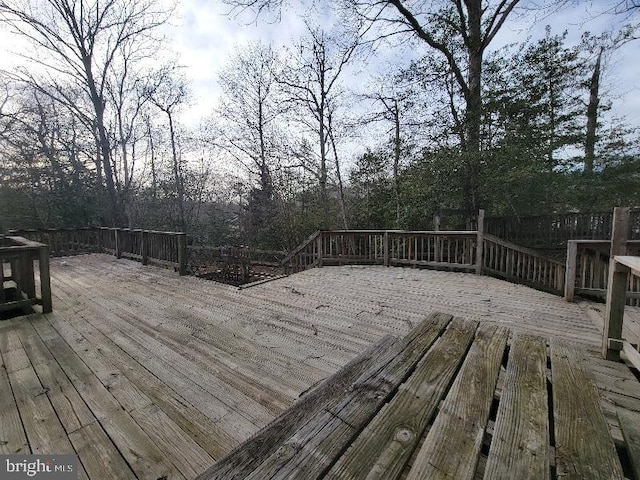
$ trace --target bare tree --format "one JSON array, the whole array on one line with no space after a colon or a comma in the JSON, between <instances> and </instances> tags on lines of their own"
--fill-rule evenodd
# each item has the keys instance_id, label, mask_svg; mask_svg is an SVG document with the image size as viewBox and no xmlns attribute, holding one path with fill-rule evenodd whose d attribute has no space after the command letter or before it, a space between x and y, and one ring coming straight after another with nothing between
<instances>
[{"instance_id":1,"label":"bare tree","mask_svg":"<svg viewBox=\"0 0 640 480\"><path fill-rule=\"evenodd\" d=\"M181 156L178 151L176 127L175 122L175 115L178 109L186 102L188 94L186 79L176 74L174 67L170 66L158 75L156 85L147 87L146 95L154 105L167 116L169 129L173 172L175 187L178 203L180 227L182 231L186 231L185 198L185 191L183 169Z\"/></svg>"},{"instance_id":2,"label":"bare tree","mask_svg":"<svg viewBox=\"0 0 640 480\"><path fill-rule=\"evenodd\" d=\"M276 121L285 110L276 92L277 86L274 75L275 65L277 60L272 48L259 44L252 44L238 51L220 73L219 80L224 96L217 111L223 123L219 141L248 171L258 177L261 189L266 190L272 188L272 163L277 161L277 134Z\"/></svg>"},{"instance_id":3,"label":"bare tree","mask_svg":"<svg viewBox=\"0 0 640 480\"><path fill-rule=\"evenodd\" d=\"M406 80L405 72L396 72L395 74L387 75L377 79L375 87L370 93L363 94L363 98L373 102L376 109L362 120L366 124L377 122L384 122L391 125L386 131L390 136L391 140L393 162L392 166L393 186L395 205L395 227L400 228L402 205L400 186L400 168L404 148L410 135L410 127L416 127L416 120L411 118L411 110L414 104L413 97L417 96Z\"/></svg>"},{"instance_id":4,"label":"bare tree","mask_svg":"<svg viewBox=\"0 0 640 480\"><path fill-rule=\"evenodd\" d=\"M83 0L24 0L20 1L0 1L0 19L11 27L13 32L26 38L37 48L36 53L23 55L29 60L43 67L44 76L24 68L19 76L74 111L87 127L94 130L97 143L97 152L104 175L104 180L111 205L113 224L123 222L125 214L123 203L117 192L116 179L111 157L111 145L105 117L109 102L107 87L118 63L117 54L124 49L131 51L149 51L152 32L165 22L169 13L154 0L113 0L102 2ZM66 94L69 83L82 92L91 107L89 112Z\"/></svg>"},{"instance_id":5,"label":"bare tree","mask_svg":"<svg viewBox=\"0 0 640 480\"><path fill-rule=\"evenodd\" d=\"M289 101L301 109L297 119L303 126L317 136L318 156L318 168L316 174L320 188L321 204L327 206L328 167L332 150L337 172L340 171L335 140L336 113L341 93L340 80L346 66L353 56L359 44L358 39L342 33L332 35L321 29L313 27L307 21L308 37L292 49L292 60L285 65L278 76L278 82L286 89ZM344 193L340 191L341 207L344 225L346 225L346 210L344 206ZM340 176L338 188L342 189Z\"/></svg>"},{"instance_id":6,"label":"bare tree","mask_svg":"<svg viewBox=\"0 0 640 480\"><path fill-rule=\"evenodd\" d=\"M271 48L258 43L252 43L238 50L235 55L219 74L219 82L224 96L216 112L221 122L217 142L257 180L259 186L250 190L246 232L251 243L262 242L266 245L270 243L269 234L279 206L278 193L275 187L274 174L280 167L284 140L277 124L287 107L282 101L275 75L277 56Z\"/></svg>"}]
</instances>

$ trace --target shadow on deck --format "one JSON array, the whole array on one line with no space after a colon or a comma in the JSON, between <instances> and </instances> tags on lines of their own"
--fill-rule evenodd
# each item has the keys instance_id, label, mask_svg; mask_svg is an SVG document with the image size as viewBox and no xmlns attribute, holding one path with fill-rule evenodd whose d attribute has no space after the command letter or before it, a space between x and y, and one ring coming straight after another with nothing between
<instances>
[{"instance_id":1,"label":"shadow on deck","mask_svg":"<svg viewBox=\"0 0 640 480\"><path fill-rule=\"evenodd\" d=\"M79 453L83 478L194 478L290 407L300 395L334 373L386 335L404 336L433 310L518 331L579 344L587 351L586 361L600 392L600 401L614 442L624 446L617 411L640 412L640 384L624 365L598 359L600 331L581 306L533 289L482 276L426 270L349 267L314 269L242 291L104 255L94 254L53 260L51 266L54 312L0 322L0 351L4 368L0 372L0 453Z\"/></svg>"}]
</instances>

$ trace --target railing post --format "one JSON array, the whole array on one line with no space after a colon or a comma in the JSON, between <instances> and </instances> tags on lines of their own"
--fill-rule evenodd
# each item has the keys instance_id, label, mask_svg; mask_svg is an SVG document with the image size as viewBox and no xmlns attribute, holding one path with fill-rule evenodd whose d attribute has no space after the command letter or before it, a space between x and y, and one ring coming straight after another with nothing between
<instances>
[{"instance_id":1,"label":"railing post","mask_svg":"<svg viewBox=\"0 0 640 480\"><path fill-rule=\"evenodd\" d=\"M476 250L476 274L480 275L482 274L483 262L484 232L484 215L485 213L483 209L480 209L478 213L477 222L477 241Z\"/></svg>"},{"instance_id":2,"label":"railing post","mask_svg":"<svg viewBox=\"0 0 640 480\"><path fill-rule=\"evenodd\" d=\"M615 255L625 255L627 251L627 240L629 227L630 209L626 207L616 207L614 211L609 266L609 273L606 302L606 312L604 322L602 351L604 359L618 361L622 347L622 330L626 297L626 292L628 272L628 268L615 262Z\"/></svg>"},{"instance_id":3,"label":"railing post","mask_svg":"<svg viewBox=\"0 0 640 480\"><path fill-rule=\"evenodd\" d=\"M48 245L44 245L39 248L39 267L42 309L43 313L48 313L52 312L52 303L50 279L49 250Z\"/></svg>"},{"instance_id":4,"label":"railing post","mask_svg":"<svg viewBox=\"0 0 640 480\"><path fill-rule=\"evenodd\" d=\"M95 228L94 231L97 237L96 240L96 245L97 253L103 253L102 238L102 232L101 228Z\"/></svg>"},{"instance_id":5,"label":"railing post","mask_svg":"<svg viewBox=\"0 0 640 480\"><path fill-rule=\"evenodd\" d=\"M143 266L148 264L149 236L149 232L146 230L142 230L141 233L141 250L142 262Z\"/></svg>"},{"instance_id":6,"label":"railing post","mask_svg":"<svg viewBox=\"0 0 640 480\"><path fill-rule=\"evenodd\" d=\"M323 233L324 232L320 231L316 239L316 248L318 257L317 259L317 263L318 267L322 267L323 265L323 246L322 242L323 238Z\"/></svg>"},{"instance_id":7,"label":"railing post","mask_svg":"<svg viewBox=\"0 0 640 480\"><path fill-rule=\"evenodd\" d=\"M115 228L114 230L115 242L115 255L119 260L122 256L122 240L121 233L119 228Z\"/></svg>"},{"instance_id":8,"label":"railing post","mask_svg":"<svg viewBox=\"0 0 640 480\"><path fill-rule=\"evenodd\" d=\"M186 275L187 271L187 252L186 237L186 233L180 232L182 233L178 233L178 253L179 275L182 276Z\"/></svg>"},{"instance_id":9,"label":"railing post","mask_svg":"<svg viewBox=\"0 0 640 480\"><path fill-rule=\"evenodd\" d=\"M567 245L566 271L565 274L564 299L569 302L574 302L577 259L577 248L578 242L574 240L568 240Z\"/></svg>"},{"instance_id":10,"label":"railing post","mask_svg":"<svg viewBox=\"0 0 640 480\"><path fill-rule=\"evenodd\" d=\"M389 255L389 232L385 230L383 237L383 264L388 267L390 266Z\"/></svg>"}]
</instances>

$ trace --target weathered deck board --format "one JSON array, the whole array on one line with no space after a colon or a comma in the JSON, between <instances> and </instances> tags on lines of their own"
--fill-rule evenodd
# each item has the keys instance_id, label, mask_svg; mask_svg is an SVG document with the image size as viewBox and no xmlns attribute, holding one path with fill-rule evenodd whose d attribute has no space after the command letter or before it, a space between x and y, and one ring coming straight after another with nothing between
<instances>
[{"instance_id":1,"label":"weathered deck board","mask_svg":"<svg viewBox=\"0 0 640 480\"><path fill-rule=\"evenodd\" d=\"M26 436L15 401L10 383L6 373L5 368L0 367L0 454L21 454L30 453ZM0 359L3 358L0 351Z\"/></svg>"},{"instance_id":2,"label":"weathered deck board","mask_svg":"<svg viewBox=\"0 0 640 480\"><path fill-rule=\"evenodd\" d=\"M512 342L506 376L500 400L493 437L484 476L485 480L536 479L550 479L549 427L546 376L547 346L543 339L526 335L519 335Z\"/></svg>"},{"instance_id":3,"label":"weathered deck board","mask_svg":"<svg viewBox=\"0 0 640 480\"><path fill-rule=\"evenodd\" d=\"M84 255L51 261L54 314L0 322L0 351L10 354L2 360L13 372L32 367L71 445L81 455L81 477L102 478L98 472L115 472L128 463L133 470L122 470L122 478L134 474L141 478L194 476L280 415L302 392L319 383L386 335L403 336L431 311L440 311L469 319L503 325L518 332L555 337L597 348L600 343L599 327L587 318L583 309L551 295L486 277L411 269L372 267L340 267L311 270L241 291L220 284L178 276L168 271L102 255ZM640 402L637 380L630 373L588 357L616 442L624 441L615 408L635 409ZM0 452L10 449L30 452L7 372L0 368ZM163 440L163 433L177 432L182 446ZM147 408L161 415L160 430L150 423L156 413L146 416ZM195 445L198 457L190 460L188 452L180 451L186 445Z\"/></svg>"},{"instance_id":4,"label":"weathered deck board","mask_svg":"<svg viewBox=\"0 0 640 480\"><path fill-rule=\"evenodd\" d=\"M636 478L640 478L640 411L629 410L624 408L618 408L617 413L626 443L631 464L632 469Z\"/></svg>"},{"instance_id":5,"label":"weathered deck board","mask_svg":"<svg viewBox=\"0 0 640 480\"><path fill-rule=\"evenodd\" d=\"M400 386L399 391L351 445L348 450L328 474L326 478L350 480L361 479L374 479L389 480L400 478L408 461L421 438L443 395L453 379L473 338L477 325L470 322L462 323L454 320L435 346L423 358L410 378ZM370 460L377 459L376 463Z\"/></svg>"},{"instance_id":6,"label":"weathered deck board","mask_svg":"<svg viewBox=\"0 0 640 480\"><path fill-rule=\"evenodd\" d=\"M501 327L482 325L478 330L476 338L454 383L442 406L438 415L415 459L412 467L407 476L407 480L417 480L427 478L440 478L473 479L485 429L489 415L501 362L507 341L508 331Z\"/></svg>"},{"instance_id":7,"label":"weathered deck board","mask_svg":"<svg viewBox=\"0 0 640 480\"><path fill-rule=\"evenodd\" d=\"M334 408L319 413L289 439L254 471L246 478L253 480L304 478L318 478L331 467L336 452L343 451L369 422L398 386L407 376L441 333L452 317L440 314L429 318L416 327L399 344L397 349L391 349L382 355L375 364L358 378L351 389Z\"/></svg>"},{"instance_id":8,"label":"weathered deck board","mask_svg":"<svg viewBox=\"0 0 640 480\"><path fill-rule=\"evenodd\" d=\"M282 442L291 436L319 411L334 408L353 382L369 368L374 361L390 349L396 348L400 340L394 337L386 336L372 347L368 349L347 365L336 374L323 382L304 396L281 416L244 443L242 449L237 449L200 476L198 480L239 480L244 478L254 470L276 450Z\"/></svg>"},{"instance_id":9,"label":"weathered deck board","mask_svg":"<svg viewBox=\"0 0 640 480\"><path fill-rule=\"evenodd\" d=\"M584 365L584 355L575 347L553 339L551 345L551 363L553 386L554 424L556 459L556 468L559 476L568 479L623 479L623 472L601 408L599 394Z\"/></svg>"}]
</instances>

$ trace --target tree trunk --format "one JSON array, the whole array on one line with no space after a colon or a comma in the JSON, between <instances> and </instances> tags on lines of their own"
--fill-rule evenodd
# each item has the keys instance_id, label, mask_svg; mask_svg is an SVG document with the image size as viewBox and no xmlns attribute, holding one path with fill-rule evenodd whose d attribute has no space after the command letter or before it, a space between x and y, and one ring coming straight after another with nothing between
<instances>
[{"instance_id":1,"label":"tree trunk","mask_svg":"<svg viewBox=\"0 0 640 480\"><path fill-rule=\"evenodd\" d=\"M397 99L394 99L393 113L394 117L394 128L395 132L394 141L394 157L393 174L394 192L396 208L396 220L395 225L396 229L400 229L401 213L401 206L399 182L399 169L401 154L400 120L400 114Z\"/></svg>"},{"instance_id":2,"label":"tree trunk","mask_svg":"<svg viewBox=\"0 0 640 480\"><path fill-rule=\"evenodd\" d=\"M83 61L92 103L96 114L96 124L98 145L103 169L105 182L111 205L111 220L113 226L119 226L124 220L124 215L118 197L114 180L114 174L111 162L111 154L109 141L104 122L104 117L105 105L102 96L98 93L92 71L91 62L91 57L85 56Z\"/></svg>"},{"instance_id":3,"label":"tree trunk","mask_svg":"<svg viewBox=\"0 0 640 480\"><path fill-rule=\"evenodd\" d=\"M480 140L482 113L482 96L481 85L483 52L481 24L482 16L482 8L480 0L466 1L468 16L468 68L466 102L466 148L464 153L465 169L465 176L462 187L463 197L463 209L470 211L478 210L478 193L477 191L481 142Z\"/></svg>"},{"instance_id":4,"label":"tree trunk","mask_svg":"<svg viewBox=\"0 0 640 480\"><path fill-rule=\"evenodd\" d=\"M602 48L598 55L590 83L590 94L587 112L587 122L585 144L584 173L592 173L595 159L595 152L597 121L599 101L599 85L601 64Z\"/></svg>"},{"instance_id":5,"label":"tree trunk","mask_svg":"<svg viewBox=\"0 0 640 480\"><path fill-rule=\"evenodd\" d=\"M181 172L178 159L175 138L175 133L172 114L170 109L166 109L165 112L167 114L169 122L172 152L174 176L176 187L176 192L178 197L179 217L180 228L182 232L186 231L186 227L184 207L184 189Z\"/></svg>"},{"instance_id":6,"label":"tree trunk","mask_svg":"<svg viewBox=\"0 0 640 480\"><path fill-rule=\"evenodd\" d=\"M339 190L339 196L341 212L343 227L346 231L349 229L348 225L346 209L345 198L340 166L337 150L332 130L329 134L334 156Z\"/></svg>"}]
</instances>

